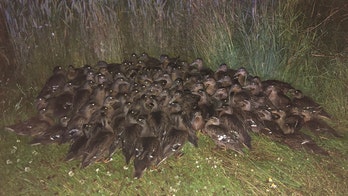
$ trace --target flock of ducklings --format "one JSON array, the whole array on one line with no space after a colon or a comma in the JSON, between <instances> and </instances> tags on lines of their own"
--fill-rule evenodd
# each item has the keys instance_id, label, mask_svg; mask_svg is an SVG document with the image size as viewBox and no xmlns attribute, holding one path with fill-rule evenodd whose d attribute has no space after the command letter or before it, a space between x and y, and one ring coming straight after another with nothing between
<instances>
[{"instance_id":1,"label":"flock of ducklings","mask_svg":"<svg viewBox=\"0 0 348 196\"><path fill-rule=\"evenodd\" d=\"M119 64L100 61L93 67L88 65L77 68L70 65L66 69L56 66L36 99L37 115L25 121L6 127L6 129L21 135L28 135L32 137L31 144L69 143L70 147L65 160L82 159L81 168L97 162L106 161L120 148L128 165L132 160L134 164L134 177L140 178L146 168L158 165L168 157L174 155L180 155L181 149L187 141L197 147L197 132L207 135L221 148L243 154L243 148L251 148L251 140L250 133L262 134L295 149L304 149L319 154L328 155L327 151L316 145L312 138L300 131L303 127L318 134L323 133L339 137L338 133L324 121L332 117L318 104L288 83L276 80L262 80L257 76L251 76L245 68L231 69L224 63L215 71L205 66L200 58L191 63L162 54L158 60L144 53L140 55L132 54L130 58Z\"/></svg>"}]
</instances>

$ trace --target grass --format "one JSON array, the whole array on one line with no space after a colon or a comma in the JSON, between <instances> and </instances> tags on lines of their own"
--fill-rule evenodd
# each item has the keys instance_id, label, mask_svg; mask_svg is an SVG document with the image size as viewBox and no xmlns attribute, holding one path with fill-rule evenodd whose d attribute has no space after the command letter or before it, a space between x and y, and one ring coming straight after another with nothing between
<instances>
[{"instance_id":1,"label":"grass","mask_svg":"<svg viewBox=\"0 0 348 196\"><path fill-rule=\"evenodd\" d=\"M21 5L21 1L2 1L0 8L4 11L18 66L14 66L12 71L16 76L0 80L9 82L0 83L2 101L0 105L2 116L0 122L0 194L23 195L73 195L77 194L128 195L317 195L343 195L348 192L348 148L347 141L348 121L348 102L347 55L344 51L344 25L347 20L344 10L344 1L337 0L329 6L326 1L253 1L259 4L250 4L238 2L169 1L94 1L44 1L34 1L29 5ZM139 180L132 179L132 166L126 166L121 153L115 153L112 162L95 164L85 169L79 169L78 161L64 162L64 157L69 145L30 146L26 143L31 139L1 130L5 126L31 116L35 113L33 102L42 85L51 73L52 67L59 65L76 65L93 64L99 60L105 60L111 62L120 62L134 52L138 53L145 52L157 57L164 53L190 61L197 57L203 58L206 65L215 68L221 63L225 63L234 68L244 66L253 74L266 78L280 79L289 82L319 102L335 119L332 125L345 135L343 139L314 137L318 144L331 152L331 157L324 157L293 150L260 136L253 135L252 149L243 156L237 155L233 152L216 149L212 141L200 134L199 149L186 144L183 157L172 157L157 168L150 170Z\"/></svg>"}]
</instances>

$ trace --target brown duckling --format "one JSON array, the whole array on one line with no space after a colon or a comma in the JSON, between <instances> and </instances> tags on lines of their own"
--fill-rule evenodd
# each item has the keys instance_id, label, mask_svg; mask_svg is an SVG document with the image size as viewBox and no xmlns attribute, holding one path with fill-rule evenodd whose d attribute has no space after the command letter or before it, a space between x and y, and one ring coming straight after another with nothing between
<instances>
[{"instance_id":1,"label":"brown duckling","mask_svg":"<svg viewBox=\"0 0 348 196\"><path fill-rule=\"evenodd\" d=\"M249 84L249 81L251 77L248 72L244 67L242 67L238 69L234 75L234 77L235 83L239 84L243 87Z\"/></svg>"},{"instance_id":2,"label":"brown duckling","mask_svg":"<svg viewBox=\"0 0 348 196\"><path fill-rule=\"evenodd\" d=\"M228 75L228 68L227 64L221 64L217 69L214 74L214 79L217 81L224 77L226 75Z\"/></svg>"},{"instance_id":3,"label":"brown duckling","mask_svg":"<svg viewBox=\"0 0 348 196\"><path fill-rule=\"evenodd\" d=\"M319 118L316 118L314 114L313 116L313 110L316 110L314 109L304 109L300 111L301 116L302 115L304 122L304 127L316 134L321 134L323 133L332 135L336 137L344 137L341 135L333 128L323 120Z\"/></svg>"},{"instance_id":4,"label":"brown duckling","mask_svg":"<svg viewBox=\"0 0 348 196\"><path fill-rule=\"evenodd\" d=\"M44 108L39 111L39 114L29 119L19 123L6 127L4 128L9 131L14 132L19 135L27 135L32 136L41 135L45 133L47 129L48 129L53 126L54 126L55 122L53 118L52 118L50 114L52 112L48 112L46 108Z\"/></svg>"},{"instance_id":5,"label":"brown duckling","mask_svg":"<svg viewBox=\"0 0 348 196\"><path fill-rule=\"evenodd\" d=\"M233 82L230 76L228 75L224 75L224 76L220 78L217 82L218 87L221 88L226 88L230 87L233 83Z\"/></svg>"},{"instance_id":6,"label":"brown duckling","mask_svg":"<svg viewBox=\"0 0 348 196\"><path fill-rule=\"evenodd\" d=\"M282 143L286 144L288 146L293 149L298 150L304 149L308 152L321 155L328 156L329 156L329 153L324 149L317 145L313 139L309 136L301 132L296 132L296 133L284 136Z\"/></svg>"},{"instance_id":7,"label":"brown duckling","mask_svg":"<svg viewBox=\"0 0 348 196\"><path fill-rule=\"evenodd\" d=\"M68 68L67 75L68 81L72 83L73 86L79 86L83 85L86 80L92 80L94 81L95 74L91 66L89 65L84 65L83 67L75 68L75 67L71 65L70 64Z\"/></svg>"},{"instance_id":8,"label":"brown duckling","mask_svg":"<svg viewBox=\"0 0 348 196\"><path fill-rule=\"evenodd\" d=\"M163 88L167 88L169 89L172 85L173 82L171 76L167 73L165 73L160 76L161 77L155 78L155 81L165 81L165 83L161 82L164 84Z\"/></svg>"},{"instance_id":9,"label":"brown duckling","mask_svg":"<svg viewBox=\"0 0 348 196\"><path fill-rule=\"evenodd\" d=\"M264 91L266 91L269 86L274 86L282 92L282 93L286 94L290 91L288 90L291 90L295 88L293 87L288 83L278 80L265 80L261 81L261 82L263 90Z\"/></svg>"},{"instance_id":10,"label":"brown duckling","mask_svg":"<svg viewBox=\"0 0 348 196\"><path fill-rule=\"evenodd\" d=\"M229 97L229 94L227 89L225 88L218 88L212 96L214 98L217 100L221 100L219 101L226 99L230 98Z\"/></svg>"},{"instance_id":11,"label":"brown duckling","mask_svg":"<svg viewBox=\"0 0 348 196\"><path fill-rule=\"evenodd\" d=\"M62 142L63 135L66 131L67 127L67 125L70 119L66 116L64 116L59 119L59 123L56 124L50 127L46 130L42 134L34 136L32 140L30 142L31 145L48 144L55 143L61 144Z\"/></svg>"},{"instance_id":12,"label":"brown duckling","mask_svg":"<svg viewBox=\"0 0 348 196\"><path fill-rule=\"evenodd\" d=\"M313 117L317 117L325 120L332 119L331 115L326 112L322 107L321 105L317 103L311 98L303 94L302 91L293 89L289 91L293 96L292 101L294 106L305 110L311 110L313 115Z\"/></svg>"},{"instance_id":13,"label":"brown duckling","mask_svg":"<svg viewBox=\"0 0 348 196\"><path fill-rule=\"evenodd\" d=\"M89 102L91 94L92 94L95 83L93 81L89 80L87 80L82 86L77 89L73 100L73 108L72 113L75 114L87 103Z\"/></svg>"},{"instance_id":14,"label":"brown duckling","mask_svg":"<svg viewBox=\"0 0 348 196\"><path fill-rule=\"evenodd\" d=\"M217 86L216 81L213 77L209 77L205 79L203 83L204 83L205 88L205 92L206 91L208 95L213 96L211 95L215 94L216 91L218 87Z\"/></svg>"},{"instance_id":15,"label":"brown duckling","mask_svg":"<svg viewBox=\"0 0 348 196\"><path fill-rule=\"evenodd\" d=\"M69 161L80 158L83 155L85 146L90 136L93 131L93 126L89 124L84 124L80 135L75 137L71 144L68 152L65 158L65 161ZM63 143L67 141L67 140L63 138ZM63 136L64 138L64 135Z\"/></svg>"},{"instance_id":16,"label":"brown duckling","mask_svg":"<svg viewBox=\"0 0 348 196\"><path fill-rule=\"evenodd\" d=\"M206 123L204 129L203 128L203 133L207 134L210 138L212 138L216 145L225 149L229 149L241 154L243 154L242 150L244 146L239 140L239 134L233 131L229 131L229 129L216 117L211 117Z\"/></svg>"},{"instance_id":17,"label":"brown duckling","mask_svg":"<svg viewBox=\"0 0 348 196\"><path fill-rule=\"evenodd\" d=\"M143 53L139 56L138 60L143 61L146 65L147 66L157 66L161 65L161 61L155 58L150 56L146 53L145 52Z\"/></svg>"},{"instance_id":18,"label":"brown duckling","mask_svg":"<svg viewBox=\"0 0 348 196\"><path fill-rule=\"evenodd\" d=\"M84 147L81 167L83 168L95 162L98 162L103 161L107 159L110 153L109 154L109 149L113 142L114 138L114 133L111 129L110 131L110 126L107 120L103 120L104 123L97 123L94 127L91 137L89 137Z\"/></svg>"},{"instance_id":19,"label":"brown duckling","mask_svg":"<svg viewBox=\"0 0 348 196\"><path fill-rule=\"evenodd\" d=\"M160 142L158 138L156 137L144 137L140 138L137 146L135 150L134 167L134 171L133 176L138 179L142 176L144 171L148 168L157 163L160 158Z\"/></svg>"},{"instance_id":20,"label":"brown duckling","mask_svg":"<svg viewBox=\"0 0 348 196\"><path fill-rule=\"evenodd\" d=\"M196 111L195 113L194 111L193 117L191 121L191 126L193 131L194 130L198 131L203 129L205 124L205 122L203 118L202 113L200 111Z\"/></svg>"},{"instance_id":21,"label":"brown duckling","mask_svg":"<svg viewBox=\"0 0 348 196\"><path fill-rule=\"evenodd\" d=\"M295 129L292 127L286 124L286 119L287 113L283 110L272 110L272 121L273 119L275 123L276 122L279 127L284 134L290 134L294 133Z\"/></svg>"},{"instance_id":22,"label":"brown duckling","mask_svg":"<svg viewBox=\"0 0 348 196\"><path fill-rule=\"evenodd\" d=\"M38 98L46 98L46 99L50 97L55 96L55 94L60 93L64 86L67 81L67 77L64 69L60 66L56 66L53 70L53 75L50 76L47 80L42 89L39 93Z\"/></svg>"},{"instance_id":23,"label":"brown duckling","mask_svg":"<svg viewBox=\"0 0 348 196\"><path fill-rule=\"evenodd\" d=\"M124 130L125 131L121 134L122 144L122 152L125 158L126 163L129 164L130 161L135 154L135 149L139 141L140 135L143 129L143 128L141 125L132 123L126 123Z\"/></svg>"},{"instance_id":24,"label":"brown duckling","mask_svg":"<svg viewBox=\"0 0 348 196\"><path fill-rule=\"evenodd\" d=\"M270 101L276 109L288 110L291 106L292 103L290 98L283 93L283 91L276 86L274 85L269 85L265 91L265 93L266 95Z\"/></svg>"},{"instance_id":25,"label":"brown duckling","mask_svg":"<svg viewBox=\"0 0 348 196\"><path fill-rule=\"evenodd\" d=\"M232 108L231 106L227 105L223 105L222 107L217 109L219 112L218 117L219 115L220 123L222 124L226 127L227 127L230 132L233 132L233 136L234 135L238 136L238 140L242 143L249 148L251 148L251 138L248 133L249 129L249 128L246 124L247 119L246 118L245 112L241 110L238 108Z\"/></svg>"},{"instance_id":26,"label":"brown duckling","mask_svg":"<svg viewBox=\"0 0 348 196\"><path fill-rule=\"evenodd\" d=\"M82 135L83 135L83 127L84 125L89 123L92 116L95 111L97 111L98 107L94 102L89 102L82 107L76 115L72 117L70 121L68 122L67 131L63 136L65 141L74 138L78 137Z\"/></svg>"},{"instance_id":27,"label":"brown duckling","mask_svg":"<svg viewBox=\"0 0 348 196\"><path fill-rule=\"evenodd\" d=\"M67 83L66 83L62 92L55 97L50 97L52 98L47 99L48 104L47 105L47 110L52 112L52 114L51 115L57 118L63 117L64 116L69 115L70 111L74 110L73 109L73 105L75 93L75 89L74 88L70 82L69 82Z\"/></svg>"},{"instance_id":28,"label":"brown duckling","mask_svg":"<svg viewBox=\"0 0 348 196\"><path fill-rule=\"evenodd\" d=\"M109 93L107 89L106 84L100 84L95 88L94 89L90 97L91 101L92 101L98 106L102 106L105 99L108 95Z\"/></svg>"},{"instance_id":29,"label":"brown duckling","mask_svg":"<svg viewBox=\"0 0 348 196\"><path fill-rule=\"evenodd\" d=\"M158 165L169 157L173 155L178 155L186 142L187 142L188 138L188 132L185 130L177 129L173 127L170 129L169 129L165 136L161 141L161 153L160 158L157 162L156 165Z\"/></svg>"}]
</instances>

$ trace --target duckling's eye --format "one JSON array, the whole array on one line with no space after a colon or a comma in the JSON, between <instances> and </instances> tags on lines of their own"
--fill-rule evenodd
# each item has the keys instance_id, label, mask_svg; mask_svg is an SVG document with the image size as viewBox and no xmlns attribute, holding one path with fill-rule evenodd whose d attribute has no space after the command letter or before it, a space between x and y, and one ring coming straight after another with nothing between
<instances>
[{"instance_id":1,"label":"duckling's eye","mask_svg":"<svg viewBox=\"0 0 348 196\"><path fill-rule=\"evenodd\" d=\"M164 80L159 81L162 83L160 84L164 86L168 83L166 82L168 81Z\"/></svg>"},{"instance_id":2,"label":"duckling's eye","mask_svg":"<svg viewBox=\"0 0 348 196\"><path fill-rule=\"evenodd\" d=\"M154 106L153 102L152 104L151 102L149 105L150 108L153 108Z\"/></svg>"},{"instance_id":3,"label":"duckling's eye","mask_svg":"<svg viewBox=\"0 0 348 196\"><path fill-rule=\"evenodd\" d=\"M180 143L177 143L172 146L172 151L175 151L179 149L181 145Z\"/></svg>"},{"instance_id":4,"label":"duckling's eye","mask_svg":"<svg viewBox=\"0 0 348 196\"><path fill-rule=\"evenodd\" d=\"M272 118L275 120L279 119L281 117L277 114L272 114Z\"/></svg>"}]
</instances>

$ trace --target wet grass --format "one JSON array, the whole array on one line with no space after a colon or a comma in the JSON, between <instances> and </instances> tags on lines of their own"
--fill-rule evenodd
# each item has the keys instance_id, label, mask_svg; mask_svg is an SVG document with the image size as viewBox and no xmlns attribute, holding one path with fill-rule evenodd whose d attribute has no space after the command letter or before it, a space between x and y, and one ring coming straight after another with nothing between
<instances>
[{"instance_id":1,"label":"wet grass","mask_svg":"<svg viewBox=\"0 0 348 196\"><path fill-rule=\"evenodd\" d=\"M38 1L28 5L22 6L19 1L3 1L0 5L5 14L18 65L13 67L15 78L3 78L0 83L1 97L0 109L2 113L0 124L0 194L13 195L89 195L93 194L112 195L283 195L345 195L348 191L348 140L348 104L347 53L344 53L344 38L331 36L333 32L344 32L343 24L346 18L342 1L337 0L337 5L327 5L327 1L284 1L281 5L272 0L256 5L242 3L189 1L136 1L130 0L117 3L109 1ZM133 52L140 53L144 51L156 57L164 53L191 61L198 57L203 58L207 66L215 68L223 62L234 68L245 66L253 74L260 75L262 79L271 78L279 79L289 82L319 102L335 119L332 124L345 138L314 137L317 143L329 151L331 156L325 157L314 155L301 151L295 151L261 136L253 135L252 148L243 157L232 152L216 149L212 141L200 134L199 148L195 148L188 144L183 148L184 156L170 158L158 167L147 171L141 180L132 179L132 165L126 166L121 153L116 153L111 162L96 164L81 170L78 161L64 162L64 158L69 145L30 146L26 143L31 139L4 131L3 127L35 114L33 102L40 88L56 65L76 65L93 64L102 59L111 62L119 62Z\"/></svg>"}]
</instances>

